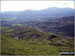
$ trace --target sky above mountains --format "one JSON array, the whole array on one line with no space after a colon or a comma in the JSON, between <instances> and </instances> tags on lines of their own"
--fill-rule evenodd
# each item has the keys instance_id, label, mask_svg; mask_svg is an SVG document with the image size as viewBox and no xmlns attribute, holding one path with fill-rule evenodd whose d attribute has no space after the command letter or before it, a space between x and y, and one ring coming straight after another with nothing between
<instances>
[{"instance_id":1,"label":"sky above mountains","mask_svg":"<svg viewBox=\"0 0 75 56\"><path fill-rule=\"evenodd\" d=\"M73 8L74 10L74 1L1 1L1 12L12 11L16 11L29 10L40 10L45 9L51 7L65 8Z\"/></svg>"}]
</instances>

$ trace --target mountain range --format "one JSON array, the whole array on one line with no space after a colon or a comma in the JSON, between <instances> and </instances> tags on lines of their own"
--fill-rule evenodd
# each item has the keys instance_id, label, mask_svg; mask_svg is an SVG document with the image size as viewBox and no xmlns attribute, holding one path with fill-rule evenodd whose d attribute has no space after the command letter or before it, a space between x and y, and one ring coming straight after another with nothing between
<instances>
[{"instance_id":1,"label":"mountain range","mask_svg":"<svg viewBox=\"0 0 75 56\"><path fill-rule=\"evenodd\" d=\"M1 12L1 19L0 17L1 25L0 27L1 31L0 29L1 35L1 55L27 55L25 56L31 55L35 55L33 56L38 55L59 55L59 52L62 51L72 51L73 53L74 49L74 9L68 8L60 8L53 7L49 8L41 10L28 10L22 11L6 12Z\"/></svg>"},{"instance_id":2,"label":"mountain range","mask_svg":"<svg viewBox=\"0 0 75 56\"><path fill-rule=\"evenodd\" d=\"M18 21L34 21L45 20L43 19L47 18L51 19L58 18L66 16L73 16L74 14L74 9L70 8L59 8L55 7L51 7L46 9L40 10L29 10L21 11L7 12L3 12L2 11L1 16L2 21L4 19L13 20L17 20L18 18Z\"/></svg>"}]
</instances>

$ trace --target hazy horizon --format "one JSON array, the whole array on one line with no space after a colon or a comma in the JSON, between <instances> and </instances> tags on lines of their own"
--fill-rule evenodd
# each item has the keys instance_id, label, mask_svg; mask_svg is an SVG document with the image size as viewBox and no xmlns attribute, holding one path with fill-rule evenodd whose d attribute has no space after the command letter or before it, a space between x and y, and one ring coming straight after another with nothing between
<instances>
[{"instance_id":1,"label":"hazy horizon","mask_svg":"<svg viewBox=\"0 0 75 56\"><path fill-rule=\"evenodd\" d=\"M41 10L53 7L62 8L70 8L74 9L74 1L64 1L66 2L62 1L1 1L1 12L15 11L19 11L30 10Z\"/></svg>"}]
</instances>

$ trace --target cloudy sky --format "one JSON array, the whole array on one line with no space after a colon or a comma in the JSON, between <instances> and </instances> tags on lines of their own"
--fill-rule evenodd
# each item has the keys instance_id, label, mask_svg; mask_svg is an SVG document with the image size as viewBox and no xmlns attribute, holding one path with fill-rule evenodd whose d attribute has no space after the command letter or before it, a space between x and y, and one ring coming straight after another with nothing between
<instances>
[{"instance_id":1,"label":"cloudy sky","mask_svg":"<svg viewBox=\"0 0 75 56\"><path fill-rule=\"evenodd\" d=\"M16 11L29 10L27 9L32 10L40 10L45 9L51 7L65 8L70 7L68 8L73 8L74 10L74 1L1 1L1 10L2 12L11 11Z\"/></svg>"}]
</instances>

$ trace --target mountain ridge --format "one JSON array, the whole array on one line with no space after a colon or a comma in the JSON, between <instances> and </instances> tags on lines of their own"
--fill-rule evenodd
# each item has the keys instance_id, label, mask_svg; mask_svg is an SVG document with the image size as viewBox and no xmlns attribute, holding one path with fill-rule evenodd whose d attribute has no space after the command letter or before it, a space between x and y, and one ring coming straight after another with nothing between
<instances>
[{"instance_id":1,"label":"mountain ridge","mask_svg":"<svg viewBox=\"0 0 75 56\"><path fill-rule=\"evenodd\" d=\"M46 17L52 18L52 19L56 17L69 16L73 16L74 14L74 9L68 8L59 8L53 7L51 8L50 8L42 10L27 10L23 11L11 12L1 13L1 18L3 19L7 18L11 18L15 17L16 19L15 20L17 20L17 19L22 21L22 20L27 21L31 20L30 21L32 20L37 21L42 19L43 18L48 18ZM56 9L53 9L54 8Z\"/></svg>"}]
</instances>

